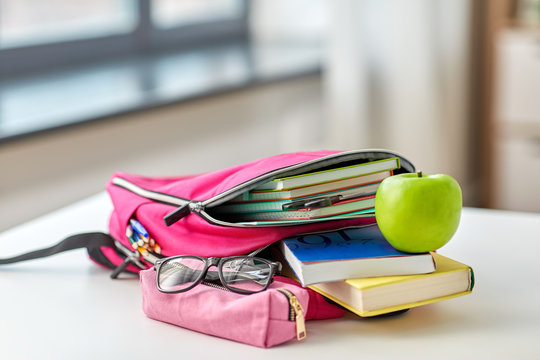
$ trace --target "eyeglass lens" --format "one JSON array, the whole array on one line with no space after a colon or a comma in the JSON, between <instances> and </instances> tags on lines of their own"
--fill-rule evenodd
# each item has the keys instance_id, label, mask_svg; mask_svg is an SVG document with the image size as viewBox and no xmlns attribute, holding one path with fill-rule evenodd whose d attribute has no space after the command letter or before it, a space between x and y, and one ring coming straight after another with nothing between
<instances>
[{"instance_id":1,"label":"eyeglass lens","mask_svg":"<svg viewBox=\"0 0 540 360\"><path fill-rule=\"evenodd\" d=\"M224 281L229 288L253 292L261 291L266 287L271 278L272 269L270 264L255 258L243 257L245 258L236 258L230 259L224 262L221 267L222 276Z\"/></svg>"},{"instance_id":2,"label":"eyeglass lens","mask_svg":"<svg viewBox=\"0 0 540 360\"><path fill-rule=\"evenodd\" d=\"M162 290L174 292L175 291L181 291L187 289L200 281L204 273L204 269L206 265L205 262L198 258L194 257L189 257L174 258L166 261L162 263L158 276L158 283Z\"/></svg>"}]
</instances>

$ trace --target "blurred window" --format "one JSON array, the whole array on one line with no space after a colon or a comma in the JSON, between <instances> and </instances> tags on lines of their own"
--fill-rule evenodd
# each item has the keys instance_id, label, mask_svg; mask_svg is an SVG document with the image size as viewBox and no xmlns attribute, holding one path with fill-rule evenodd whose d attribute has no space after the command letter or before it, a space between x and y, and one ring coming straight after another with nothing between
<instances>
[{"instance_id":1,"label":"blurred window","mask_svg":"<svg viewBox=\"0 0 540 360\"><path fill-rule=\"evenodd\" d=\"M184 25L208 22L219 20L230 20L242 18L244 14L244 1L240 0L153 0L151 9L153 23L160 28L169 28Z\"/></svg>"},{"instance_id":2,"label":"blurred window","mask_svg":"<svg viewBox=\"0 0 540 360\"><path fill-rule=\"evenodd\" d=\"M136 4L131 0L102 0L82 1L60 0L0 0L0 48L17 47L111 35L131 32L135 29L137 22L137 12Z\"/></svg>"},{"instance_id":3,"label":"blurred window","mask_svg":"<svg viewBox=\"0 0 540 360\"><path fill-rule=\"evenodd\" d=\"M200 45L217 39L221 41L243 39L247 38L247 0L99 0L85 1L63 0L0 0L0 75L24 72L30 70L44 70L55 66L74 65L83 61L91 61L155 50L182 50L194 44Z\"/></svg>"}]
</instances>

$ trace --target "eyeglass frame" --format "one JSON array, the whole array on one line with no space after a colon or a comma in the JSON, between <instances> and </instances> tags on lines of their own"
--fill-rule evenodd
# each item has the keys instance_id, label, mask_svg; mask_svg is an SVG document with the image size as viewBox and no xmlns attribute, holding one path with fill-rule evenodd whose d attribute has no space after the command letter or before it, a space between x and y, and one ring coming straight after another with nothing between
<instances>
[{"instance_id":1,"label":"eyeglass frame","mask_svg":"<svg viewBox=\"0 0 540 360\"><path fill-rule=\"evenodd\" d=\"M167 257L156 260L153 267L156 272L156 285L158 290L163 293L171 294L185 292L190 290L202 283L203 283L208 273L209 267L216 266L219 279L222 285L228 290L242 294L252 294L265 291L273 281L274 276L280 272L282 268L282 264L278 261L272 261L258 257L245 255L222 257L207 257L192 255L177 255L175 256ZM244 258L254 259L265 263L270 266L270 272L268 276L269 279L262 289L254 291L236 288L228 286L223 276L222 267L224 263L232 259L246 259ZM174 260L180 258L195 258L201 260L205 265L204 269L201 270L201 276L193 284L186 288L172 291L161 288L159 278L160 271L162 264L168 261Z\"/></svg>"}]
</instances>

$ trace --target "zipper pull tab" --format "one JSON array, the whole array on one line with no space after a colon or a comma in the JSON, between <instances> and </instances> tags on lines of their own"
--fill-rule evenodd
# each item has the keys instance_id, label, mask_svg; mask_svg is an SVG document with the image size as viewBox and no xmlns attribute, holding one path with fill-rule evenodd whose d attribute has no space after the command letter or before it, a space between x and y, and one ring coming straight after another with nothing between
<instances>
[{"instance_id":1,"label":"zipper pull tab","mask_svg":"<svg viewBox=\"0 0 540 360\"><path fill-rule=\"evenodd\" d=\"M191 211L191 209L189 205L191 203L187 203L168 214L163 218L167 226L170 226L178 221L182 218L189 214Z\"/></svg>"},{"instance_id":2,"label":"zipper pull tab","mask_svg":"<svg viewBox=\"0 0 540 360\"><path fill-rule=\"evenodd\" d=\"M290 298L290 304L292 307L295 314L295 318L297 335L297 340L300 341L306 338L307 334L306 331L304 314L303 309L301 305L296 296L292 295Z\"/></svg>"}]
</instances>

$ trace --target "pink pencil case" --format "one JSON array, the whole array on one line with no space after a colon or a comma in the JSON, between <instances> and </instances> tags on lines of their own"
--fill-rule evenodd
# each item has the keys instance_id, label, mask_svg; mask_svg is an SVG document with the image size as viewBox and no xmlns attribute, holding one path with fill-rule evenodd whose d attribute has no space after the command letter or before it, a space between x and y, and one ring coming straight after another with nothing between
<instances>
[{"instance_id":1,"label":"pink pencil case","mask_svg":"<svg viewBox=\"0 0 540 360\"><path fill-rule=\"evenodd\" d=\"M160 292L156 286L156 274L153 268L140 272L143 310L149 318L203 333L263 348L271 347L295 339L301 340L307 336L304 320L336 318L344 315L344 310L328 302L320 295L309 289L301 287L297 281L277 275L267 290L249 295L244 295L201 284L186 292L173 294Z\"/></svg>"}]
</instances>

